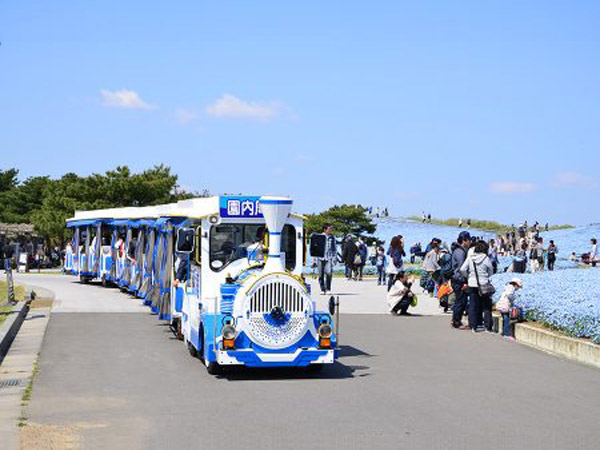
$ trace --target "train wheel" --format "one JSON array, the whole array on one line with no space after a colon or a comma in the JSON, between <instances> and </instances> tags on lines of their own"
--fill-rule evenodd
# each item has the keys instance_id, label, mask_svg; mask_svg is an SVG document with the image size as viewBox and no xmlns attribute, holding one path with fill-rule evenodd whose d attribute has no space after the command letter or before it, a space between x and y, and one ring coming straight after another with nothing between
<instances>
[{"instance_id":1,"label":"train wheel","mask_svg":"<svg viewBox=\"0 0 600 450\"><path fill-rule=\"evenodd\" d=\"M198 357L198 352L191 342L188 341L187 344L189 354L194 358Z\"/></svg>"},{"instance_id":2,"label":"train wheel","mask_svg":"<svg viewBox=\"0 0 600 450\"><path fill-rule=\"evenodd\" d=\"M80 282L83 284L87 284L89 281L88 277L84 275L80 275Z\"/></svg>"},{"instance_id":3,"label":"train wheel","mask_svg":"<svg viewBox=\"0 0 600 450\"><path fill-rule=\"evenodd\" d=\"M206 363L205 351L205 347L204 330L202 325L199 332L199 349L198 353L200 358L204 363L207 369L207 372L211 375L218 375L221 371L221 366L215 362Z\"/></svg>"},{"instance_id":4,"label":"train wheel","mask_svg":"<svg viewBox=\"0 0 600 450\"><path fill-rule=\"evenodd\" d=\"M218 363L214 362L213 362L206 364L207 370L207 372L211 375L217 375L221 373L221 367Z\"/></svg>"},{"instance_id":5,"label":"train wheel","mask_svg":"<svg viewBox=\"0 0 600 450\"><path fill-rule=\"evenodd\" d=\"M306 368L308 373L313 374L317 374L322 372L324 367L324 364L311 364Z\"/></svg>"}]
</instances>

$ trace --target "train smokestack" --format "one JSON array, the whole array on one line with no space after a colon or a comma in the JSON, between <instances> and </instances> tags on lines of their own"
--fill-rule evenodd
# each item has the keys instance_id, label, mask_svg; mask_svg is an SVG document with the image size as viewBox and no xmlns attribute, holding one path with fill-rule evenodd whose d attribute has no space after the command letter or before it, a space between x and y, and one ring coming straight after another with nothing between
<instances>
[{"instance_id":1,"label":"train smokestack","mask_svg":"<svg viewBox=\"0 0 600 450\"><path fill-rule=\"evenodd\" d=\"M266 223L266 226L269 232L269 244L267 261L264 268L263 273L284 272L286 267L282 260L281 249L281 233L284 226L290 213L293 201L290 198L277 196L264 196L259 199L261 211Z\"/></svg>"}]
</instances>

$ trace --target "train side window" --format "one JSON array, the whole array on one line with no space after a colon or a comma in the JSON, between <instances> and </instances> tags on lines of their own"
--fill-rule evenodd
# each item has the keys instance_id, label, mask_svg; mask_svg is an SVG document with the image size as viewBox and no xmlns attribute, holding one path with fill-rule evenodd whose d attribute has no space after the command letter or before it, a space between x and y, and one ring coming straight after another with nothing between
<instances>
[{"instance_id":1,"label":"train side window","mask_svg":"<svg viewBox=\"0 0 600 450\"><path fill-rule=\"evenodd\" d=\"M201 250L202 248L201 244L202 234L202 230L201 226L197 226L199 227L196 227L195 238L195 252L194 258L195 262L197 265L201 265Z\"/></svg>"},{"instance_id":2,"label":"train side window","mask_svg":"<svg viewBox=\"0 0 600 450\"><path fill-rule=\"evenodd\" d=\"M285 266L287 270L292 271L296 268L296 234L295 227L287 223L282 230L281 252L285 254Z\"/></svg>"}]
</instances>

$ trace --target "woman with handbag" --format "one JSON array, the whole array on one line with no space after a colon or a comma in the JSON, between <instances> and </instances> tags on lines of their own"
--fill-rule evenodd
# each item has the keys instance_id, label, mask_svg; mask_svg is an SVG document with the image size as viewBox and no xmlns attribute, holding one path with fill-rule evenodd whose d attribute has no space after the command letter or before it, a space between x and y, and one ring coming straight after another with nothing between
<instances>
[{"instance_id":1,"label":"woman with handbag","mask_svg":"<svg viewBox=\"0 0 600 450\"><path fill-rule=\"evenodd\" d=\"M387 253L388 257L389 255L386 271L388 275L388 282L387 286L389 291L394 283L395 282L396 274L403 269L403 256L405 256L404 251L403 236L399 235L392 238Z\"/></svg>"},{"instance_id":2,"label":"woman with handbag","mask_svg":"<svg viewBox=\"0 0 600 450\"><path fill-rule=\"evenodd\" d=\"M460 269L461 274L467 279L469 302L468 319L469 317L469 326L472 332L488 331L492 331L492 296L496 291L490 280L493 273L493 266L488 255L489 247L485 241L480 240L476 244L473 253L468 256Z\"/></svg>"}]
</instances>

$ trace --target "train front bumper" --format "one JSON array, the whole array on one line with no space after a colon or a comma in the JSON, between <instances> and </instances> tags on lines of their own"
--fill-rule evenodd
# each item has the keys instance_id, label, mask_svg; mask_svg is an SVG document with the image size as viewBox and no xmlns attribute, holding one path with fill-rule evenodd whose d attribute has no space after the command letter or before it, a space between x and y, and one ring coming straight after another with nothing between
<instances>
[{"instance_id":1,"label":"train front bumper","mask_svg":"<svg viewBox=\"0 0 600 450\"><path fill-rule=\"evenodd\" d=\"M314 364L333 364L338 355L338 349L304 348L299 348L295 352L277 353L278 352L258 353L252 349L218 350L216 354L216 362L220 365L244 365L250 367L305 367Z\"/></svg>"}]
</instances>

